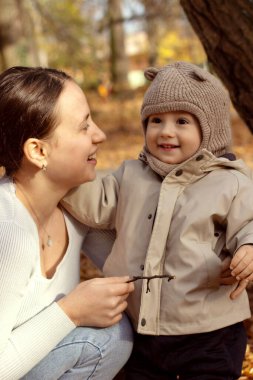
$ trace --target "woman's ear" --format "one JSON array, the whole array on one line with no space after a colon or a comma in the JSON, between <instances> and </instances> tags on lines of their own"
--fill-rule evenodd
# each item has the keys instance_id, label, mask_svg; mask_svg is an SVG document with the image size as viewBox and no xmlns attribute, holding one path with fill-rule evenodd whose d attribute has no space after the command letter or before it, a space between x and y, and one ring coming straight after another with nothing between
<instances>
[{"instance_id":1,"label":"woman's ear","mask_svg":"<svg viewBox=\"0 0 253 380\"><path fill-rule=\"evenodd\" d=\"M47 164L47 151L45 142L35 138L28 138L24 144L23 148L24 154L27 160L31 163L35 165L39 168L42 169L46 168Z\"/></svg>"}]
</instances>

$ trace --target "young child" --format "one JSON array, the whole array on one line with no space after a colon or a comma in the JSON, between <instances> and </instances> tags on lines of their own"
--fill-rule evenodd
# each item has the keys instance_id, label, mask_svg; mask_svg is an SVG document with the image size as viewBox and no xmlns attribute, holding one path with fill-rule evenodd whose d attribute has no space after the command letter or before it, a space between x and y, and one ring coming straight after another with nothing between
<instances>
[{"instance_id":1,"label":"young child","mask_svg":"<svg viewBox=\"0 0 253 380\"><path fill-rule=\"evenodd\" d=\"M116 239L103 268L105 275L131 275L148 279L136 282L135 290L128 299L128 312L136 331L134 349L127 367L127 380L160 379L174 379L214 380L237 379L240 375L246 344L246 337L243 320L250 317L248 298L245 290L234 300L229 296L235 285L226 286L219 283L224 260L236 256L241 259L233 262L238 266L232 273L237 274L237 279L250 277L253 247L253 188L247 167L230 153L231 138L228 94L219 81L209 73L190 63L177 62L159 69L149 68L144 74L152 82L145 95L141 111L141 116L145 137L145 147L138 160L125 161L115 173L81 186L66 197L63 204L78 220L91 226L116 230ZM168 283L170 275L176 277Z\"/></svg>"}]
</instances>

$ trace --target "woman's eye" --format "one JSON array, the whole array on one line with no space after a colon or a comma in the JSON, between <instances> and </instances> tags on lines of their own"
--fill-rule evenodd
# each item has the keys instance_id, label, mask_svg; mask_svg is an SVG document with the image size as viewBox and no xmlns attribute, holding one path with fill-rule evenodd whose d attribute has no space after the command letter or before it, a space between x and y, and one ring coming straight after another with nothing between
<instances>
[{"instance_id":1,"label":"woman's eye","mask_svg":"<svg viewBox=\"0 0 253 380\"><path fill-rule=\"evenodd\" d=\"M85 130L89 130L87 129L91 126L87 123L83 125L83 129Z\"/></svg>"}]
</instances>

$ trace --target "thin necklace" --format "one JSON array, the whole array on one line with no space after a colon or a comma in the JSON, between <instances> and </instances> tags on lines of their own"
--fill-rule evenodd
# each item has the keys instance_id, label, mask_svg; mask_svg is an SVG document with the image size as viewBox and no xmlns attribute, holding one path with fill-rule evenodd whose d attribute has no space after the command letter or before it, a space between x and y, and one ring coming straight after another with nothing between
<instances>
[{"instance_id":1,"label":"thin necklace","mask_svg":"<svg viewBox=\"0 0 253 380\"><path fill-rule=\"evenodd\" d=\"M20 186L18 184L16 179L14 179L14 182L24 197L28 204L37 222L37 225L43 229L47 237L46 244L49 248L50 247L53 245L53 241L51 236L50 235L47 231L45 227L41 224L38 216L32 205L27 196L22 190ZM46 249L45 248L45 246L43 238L41 244L42 250Z\"/></svg>"}]
</instances>

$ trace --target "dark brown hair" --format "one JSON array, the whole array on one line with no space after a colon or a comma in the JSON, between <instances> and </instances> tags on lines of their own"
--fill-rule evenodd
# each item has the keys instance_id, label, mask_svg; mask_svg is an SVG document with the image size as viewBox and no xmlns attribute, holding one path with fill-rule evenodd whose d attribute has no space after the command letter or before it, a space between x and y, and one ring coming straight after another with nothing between
<instances>
[{"instance_id":1,"label":"dark brown hair","mask_svg":"<svg viewBox=\"0 0 253 380\"><path fill-rule=\"evenodd\" d=\"M60 95L63 90L65 82L72 79L69 75L61 71L53 69L37 67L12 67L0 74L0 166L4 166L7 175L12 175L20 166L23 156L23 146L26 140L31 137L40 139L45 138L50 135L57 121L57 116L55 112L55 106Z\"/></svg>"}]
</instances>

